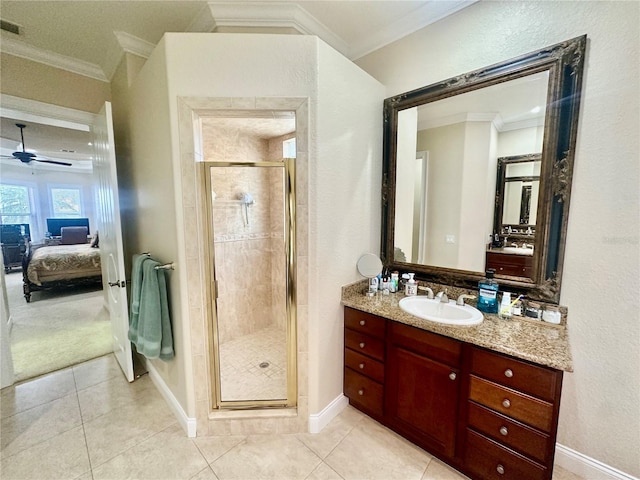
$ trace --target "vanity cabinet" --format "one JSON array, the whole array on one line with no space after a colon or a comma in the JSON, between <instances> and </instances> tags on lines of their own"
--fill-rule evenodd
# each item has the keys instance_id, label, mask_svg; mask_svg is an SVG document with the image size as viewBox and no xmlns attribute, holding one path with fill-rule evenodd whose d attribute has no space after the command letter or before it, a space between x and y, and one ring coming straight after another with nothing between
<instances>
[{"instance_id":1,"label":"vanity cabinet","mask_svg":"<svg viewBox=\"0 0 640 480\"><path fill-rule=\"evenodd\" d=\"M463 462L474 478L491 479L527 479L536 480L551 479L556 437L562 378L561 371L521 361L505 355L468 345L466 355L468 366L468 386L464 437L462 442Z\"/></svg>"},{"instance_id":2,"label":"vanity cabinet","mask_svg":"<svg viewBox=\"0 0 640 480\"><path fill-rule=\"evenodd\" d=\"M533 255L523 255L511 254L488 251L486 253L486 269L494 269L496 274L531 278L533 271Z\"/></svg>"},{"instance_id":3,"label":"vanity cabinet","mask_svg":"<svg viewBox=\"0 0 640 480\"><path fill-rule=\"evenodd\" d=\"M450 457L454 455L460 390L461 342L395 322L390 321L388 326L387 379L385 391L385 414L388 424L424 448Z\"/></svg>"},{"instance_id":4,"label":"vanity cabinet","mask_svg":"<svg viewBox=\"0 0 640 480\"><path fill-rule=\"evenodd\" d=\"M345 306L345 353L344 392L352 405L474 479L551 480L552 474L563 371L535 364Z\"/></svg>"},{"instance_id":5,"label":"vanity cabinet","mask_svg":"<svg viewBox=\"0 0 640 480\"><path fill-rule=\"evenodd\" d=\"M345 326L345 350L344 393L349 398L352 405L375 418L380 420L383 414L383 407L385 372L385 345L386 319L357 310L346 308L344 316Z\"/></svg>"}]
</instances>

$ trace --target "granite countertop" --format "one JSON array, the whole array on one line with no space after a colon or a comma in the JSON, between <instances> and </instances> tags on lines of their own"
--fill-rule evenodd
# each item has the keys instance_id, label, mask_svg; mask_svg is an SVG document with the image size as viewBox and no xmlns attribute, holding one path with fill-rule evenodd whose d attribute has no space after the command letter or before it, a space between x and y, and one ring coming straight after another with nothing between
<instances>
[{"instance_id":1,"label":"granite countertop","mask_svg":"<svg viewBox=\"0 0 640 480\"><path fill-rule=\"evenodd\" d=\"M454 326L441 324L416 317L401 310L398 303L404 297L404 293L381 294L371 297L365 295L367 283L358 282L342 288L342 305L349 307L445 336L536 363L569 372L573 372L573 367L566 324L566 309L562 306L563 320L559 326L540 321L515 316L508 320L500 319L497 315L484 314L484 321L478 326ZM449 298L456 298L452 294Z\"/></svg>"}]
</instances>

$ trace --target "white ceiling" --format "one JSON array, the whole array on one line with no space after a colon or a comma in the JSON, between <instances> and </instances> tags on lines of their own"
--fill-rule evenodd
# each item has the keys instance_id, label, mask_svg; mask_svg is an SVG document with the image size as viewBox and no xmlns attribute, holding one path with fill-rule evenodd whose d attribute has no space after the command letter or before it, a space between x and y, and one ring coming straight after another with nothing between
<instances>
[{"instance_id":1,"label":"white ceiling","mask_svg":"<svg viewBox=\"0 0 640 480\"><path fill-rule=\"evenodd\" d=\"M249 2L236 0L220 1L64 1L1 0L1 19L20 26L20 35L1 31L0 46L2 52L26 58L106 81L111 77L124 51L147 57L165 32L211 32L250 27L271 28L302 34L315 34L349 58L354 59L382 47L461 9L479 0L438 0L416 1L392 0L366 1L298 1L256 0ZM21 122L28 124L25 133L27 147L37 150L52 158L72 158L65 150L75 151L75 158L88 160L92 152L85 135L79 142L77 131L39 126L35 122ZM4 156L14 149L19 131L14 125L16 118L2 118L0 146Z\"/></svg>"}]
</instances>

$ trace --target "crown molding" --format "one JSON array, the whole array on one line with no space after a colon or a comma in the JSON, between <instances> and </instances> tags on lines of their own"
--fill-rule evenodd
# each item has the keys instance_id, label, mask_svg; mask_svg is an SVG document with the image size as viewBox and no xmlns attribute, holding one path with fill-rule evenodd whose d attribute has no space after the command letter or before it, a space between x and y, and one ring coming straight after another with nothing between
<instances>
[{"instance_id":1,"label":"crown molding","mask_svg":"<svg viewBox=\"0 0 640 480\"><path fill-rule=\"evenodd\" d=\"M107 79L112 79L112 78L125 53L129 53L147 59L155 49L156 45L140 38L123 31L113 31L115 40L108 49L104 67L104 73Z\"/></svg>"},{"instance_id":2,"label":"crown molding","mask_svg":"<svg viewBox=\"0 0 640 480\"><path fill-rule=\"evenodd\" d=\"M90 131L90 126L96 122L96 115L92 113L55 105L49 104L34 100L17 97L5 94L0 94L0 116L25 121L30 121L47 125L85 131Z\"/></svg>"},{"instance_id":3,"label":"crown molding","mask_svg":"<svg viewBox=\"0 0 640 480\"><path fill-rule=\"evenodd\" d=\"M214 24L213 29L220 27L251 27L274 28L291 28L302 34L317 36L344 55L348 55L349 47L347 43L299 5L292 3L269 2L265 3L241 3L228 2L208 2L209 7Z\"/></svg>"},{"instance_id":4,"label":"crown molding","mask_svg":"<svg viewBox=\"0 0 640 480\"><path fill-rule=\"evenodd\" d=\"M19 40L9 38L3 35L0 50L4 53L47 65L56 68L105 82L109 81L99 65L70 57L29 45Z\"/></svg>"},{"instance_id":5,"label":"crown molding","mask_svg":"<svg viewBox=\"0 0 640 480\"><path fill-rule=\"evenodd\" d=\"M215 22L213 18L210 6L207 4L205 4L192 21L190 25L186 28L186 32L197 33L209 33L213 31L215 27Z\"/></svg>"},{"instance_id":6,"label":"crown molding","mask_svg":"<svg viewBox=\"0 0 640 480\"><path fill-rule=\"evenodd\" d=\"M390 24L371 32L367 37L351 45L350 51L348 56L350 60L355 60L413 33L450 15L479 1L480 0L460 0L450 1L432 0L403 17Z\"/></svg>"}]
</instances>

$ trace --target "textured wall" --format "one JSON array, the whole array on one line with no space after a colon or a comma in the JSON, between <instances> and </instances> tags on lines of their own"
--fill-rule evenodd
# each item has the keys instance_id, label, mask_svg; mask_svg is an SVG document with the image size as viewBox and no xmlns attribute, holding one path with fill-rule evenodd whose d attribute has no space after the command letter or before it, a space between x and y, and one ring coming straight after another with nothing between
<instances>
[{"instance_id":1,"label":"textured wall","mask_svg":"<svg viewBox=\"0 0 640 480\"><path fill-rule=\"evenodd\" d=\"M640 441L640 320L638 312L639 272L639 188L638 133L640 129L639 112L640 4L636 2L480 2L356 62L387 86L388 96L425 85L587 33L588 41L582 104L580 115L561 300L569 309L568 321L575 372L565 375L558 442L568 447L635 476L640 475L638 448Z\"/></svg>"}]
</instances>

